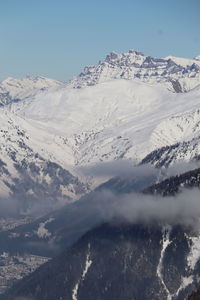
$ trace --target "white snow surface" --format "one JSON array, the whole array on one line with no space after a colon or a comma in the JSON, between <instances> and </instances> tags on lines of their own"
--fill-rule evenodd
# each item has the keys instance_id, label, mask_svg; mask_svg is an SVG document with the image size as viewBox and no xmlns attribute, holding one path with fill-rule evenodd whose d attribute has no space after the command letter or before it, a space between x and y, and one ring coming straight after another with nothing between
<instances>
[{"instance_id":1,"label":"white snow surface","mask_svg":"<svg viewBox=\"0 0 200 300\"><path fill-rule=\"evenodd\" d=\"M187 93L176 94L169 91L161 84L149 84L134 80L124 80L120 79L103 83L90 87L80 89L64 88L57 88L55 92L49 91L39 94L27 101L12 104L10 109L13 116L17 115L18 120L23 129L26 130L33 139L33 147L37 147L38 152L46 148L49 153L64 163L72 166L83 165L122 158L141 160L150 152L160 147L192 139L199 136L200 108L200 89L195 89Z\"/></svg>"},{"instance_id":2,"label":"white snow surface","mask_svg":"<svg viewBox=\"0 0 200 300\"><path fill-rule=\"evenodd\" d=\"M197 262L199 261L200 257L200 236L193 236L195 237L190 237L191 244L190 251L190 252L187 259L188 265L191 270L194 270L195 267Z\"/></svg>"},{"instance_id":3,"label":"white snow surface","mask_svg":"<svg viewBox=\"0 0 200 300\"><path fill-rule=\"evenodd\" d=\"M28 76L26 77L21 79L17 79L10 77L9 77L1 82L0 83L0 100L4 98L2 97L6 97L10 98L10 101L14 100L15 101L20 101L20 100L29 98L29 97L34 95L38 92L41 92L47 89L60 86L64 84L63 83L59 81L52 79L39 76L34 77ZM1 100L0 103L1 105Z\"/></svg>"},{"instance_id":4,"label":"white snow surface","mask_svg":"<svg viewBox=\"0 0 200 300\"><path fill-rule=\"evenodd\" d=\"M0 134L1 149L0 158L5 164L12 177L17 177L17 172L9 153L16 152L16 161L21 162L25 156L29 164L36 154L40 154L43 158L57 163L82 180L91 182L91 178L84 178L79 170L83 166L120 159L129 159L138 162L151 152L164 146L187 142L187 148L181 148L172 163L182 159L188 161L200 154L200 84L199 71L186 70L185 61L173 58L165 59L156 59L135 51L130 51L121 55L113 52L96 66L86 68L84 72L68 84L41 77L30 77L20 80L9 78L0 84L0 98L6 91L12 99L19 98L19 102L12 102L8 105L1 107L0 120L1 129ZM175 80L177 79L187 93L174 93L173 89L169 88L169 76ZM4 172L1 183L1 190L4 195L9 194L9 189L4 183L3 178L12 185L12 179ZM73 187L67 190L63 186L63 193L70 196L74 194ZM23 141L29 148L23 149ZM193 61L189 60L189 66ZM97 179L93 178L93 184ZM141 76L136 76L139 72Z\"/></svg>"},{"instance_id":5,"label":"white snow surface","mask_svg":"<svg viewBox=\"0 0 200 300\"><path fill-rule=\"evenodd\" d=\"M44 222L41 222L39 225L39 227L37 231L35 232L39 238L46 238L51 236L51 231L50 233L46 227L45 229L45 225L55 220L53 219L55 218L50 218Z\"/></svg>"},{"instance_id":6,"label":"white snow surface","mask_svg":"<svg viewBox=\"0 0 200 300\"><path fill-rule=\"evenodd\" d=\"M157 275L160 280L164 290L165 291L167 296L167 300L172 300L172 296L166 285L164 281L163 274L163 261L165 253L165 252L167 248L170 244L171 242L169 238L170 237L170 233L171 229L166 227L167 228L163 228L163 236L162 247L159 262L157 268Z\"/></svg>"},{"instance_id":7,"label":"white snow surface","mask_svg":"<svg viewBox=\"0 0 200 300\"><path fill-rule=\"evenodd\" d=\"M179 295L180 291L184 290L188 285L192 284L194 279L192 275L191 275L187 277L181 277L181 283L179 287L175 293L171 294L165 283L163 275L163 262L166 250L171 243L170 238L170 234L171 228L168 226L163 228L163 236L161 252L159 262L157 268L157 275L160 280L167 297L166 299L169 300L175 299ZM196 251L196 247L194 251L193 246L194 248L194 243L196 244L196 240L195 240L192 247L191 252L188 258L188 264L190 268L191 271L191 267L193 271L194 267L193 264L196 264L196 260L197 256Z\"/></svg>"},{"instance_id":8,"label":"white snow surface","mask_svg":"<svg viewBox=\"0 0 200 300\"><path fill-rule=\"evenodd\" d=\"M92 263L92 260L90 258L90 244L88 244L88 252L86 256L86 259L84 268L80 278L75 285L72 291L72 299L74 300L78 300L78 292L79 286L81 281L84 281L86 275Z\"/></svg>"},{"instance_id":9,"label":"white snow surface","mask_svg":"<svg viewBox=\"0 0 200 300\"><path fill-rule=\"evenodd\" d=\"M172 296L178 296L180 292L181 291L185 289L186 289L186 287L193 283L193 279L194 280L192 275L191 275L187 277L182 277L181 280L181 284L179 288L175 294Z\"/></svg>"},{"instance_id":10,"label":"white snow surface","mask_svg":"<svg viewBox=\"0 0 200 300\"><path fill-rule=\"evenodd\" d=\"M184 67L191 66L193 64L198 64L196 65L200 66L200 61L198 60L198 56L193 59L182 58L173 56L169 56L165 57L166 60L170 59L175 62L175 63Z\"/></svg>"},{"instance_id":11,"label":"white snow surface","mask_svg":"<svg viewBox=\"0 0 200 300\"><path fill-rule=\"evenodd\" d=\"M198 55L193 59L199 61L200 61L200 55Z\"/></svg>"}]
</instances>

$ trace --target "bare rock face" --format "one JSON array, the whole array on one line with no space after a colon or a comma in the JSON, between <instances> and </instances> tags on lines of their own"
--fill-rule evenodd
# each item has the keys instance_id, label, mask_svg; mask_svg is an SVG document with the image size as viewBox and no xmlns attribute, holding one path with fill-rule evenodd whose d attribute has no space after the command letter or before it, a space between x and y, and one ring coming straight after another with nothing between
<instances>
[{"instance_id":1,"label":"bare rock face","mask_svg":"<svg viewBox=\"0 0 200 300\"><path fill-rule=\"evenodd\" d=\"M85 67L84 71L78 76L69 82L70 86L77 88L94 85L98 83L121 78L131 80L135 79L151 83L162 82L166 84L166 86L175 92L185 92L196 86L200 83L200 65L198 57L192 60L186 59L180 59L175 57L157 58L145 55L141 52L130 50L129 52L120 54L112 52L106 56L105 60L99 62L99 64L95 66L89 66Z\"/></svg>"}]
</instances>

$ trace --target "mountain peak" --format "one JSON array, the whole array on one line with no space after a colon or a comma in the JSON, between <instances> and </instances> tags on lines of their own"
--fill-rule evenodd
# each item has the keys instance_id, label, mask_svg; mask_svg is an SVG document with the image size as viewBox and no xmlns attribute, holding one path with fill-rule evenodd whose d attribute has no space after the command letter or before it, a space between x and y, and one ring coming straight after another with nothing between
<instances>
[{"instance_id":1,"label":"mountain peak","mask_svg":"<svg viewBox=\"0 0 200 300\"><path fill-rule=\"evenodd\" d=\"M124 65L129 66L135 63L140 64L142 64L146 57L143 53L133 50L129 50L128 52L119 54L117 52L113 51L108 54L103 62L105 62L113 64L113 63L116 64L124 66Z\"/></svg>"},{"instance_id":2,"label":"mountain peak","mask_svg":"<svg viewBox=\"0 0 200 300\"><path fill-rule=\"evenodd\" d=\"M194 56L194 60L200 61L200 55L199 55L195 57Z\"/></svg>"},{"instance_id":3,"label":"mountain peak","mask_svg":"<svg viewBox=\"0 0 200 300\"><path fill-rule=\"evenodd\" d=\"M199 74L200 61L193 59L188 59L171 56L164 58L157 58L145 55L141 52L134 50L129 50L128 52L120 53L113 51L108 54L104 60L100 61L97 65L91 66L86 66L83 71L79 75L69 82L69 86L75 88L81 88L86 86L90 86L115 79L125 79L131 80L136 79L144 82L155 83L163 83L171 90L177 92L177 88L172 82L179 86L178 90L184 92L194 88L199 84L200 77Z\"/></svg>"},{"instance_id":4,"label":"mountain peak","mask_svg":"<svg viewBox=\"0 0 200 300\"><path fill-rule=\"evenodd\" d=\"M26 77L20 79L12 78L14 77L9 77L4 80L0 83L0 105L7 104L13 101L14 100L15 101L21 99L21 100L27 98L27 97L32 95L37 92L45 89L62 85L62 82L48 78L47 78L40 76L31 76L27 75ZM3 97L4 101L2 102Z\"/></svg>"},{"instance_id":5,"label":"mountain peak","mask_svg":"<svg viewBox=\"0 0 200 300\"><path fill-rule=\"evenodd\" d=\"M12 77L8 77L4 79L1 83L5 83L14 81L16 79Z\"/></svg>"},{"instance_id":6,"label":"mountain peak","mask_svg":"<svg viewBox=\"0 0 200 300\"><path fill-rule=\"evenodd\" d=\"M196 58L192 59L184 58L173 56L168 56L163 59L174 61L173 62L180 66L184 67L185 68L189 66L193 66L191 65L196 64L199 66L200 66L199 60L200 62L200 55L198 60L198 55Z\"/></svg>"}]
</instances>

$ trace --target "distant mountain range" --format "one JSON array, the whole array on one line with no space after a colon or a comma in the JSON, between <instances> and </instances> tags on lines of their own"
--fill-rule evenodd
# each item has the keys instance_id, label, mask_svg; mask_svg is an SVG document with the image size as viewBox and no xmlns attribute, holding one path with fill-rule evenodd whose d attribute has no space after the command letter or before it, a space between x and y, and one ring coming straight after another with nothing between
<instances>
[{"instance_id":1,"label":"distant mountain range","mask_svg":"<svg viewBox=\"0 0 200 300\"><path fill-rule=\"evenodd\" d=\"M51 203L52 197L58 201L64 196L67 201L74 200L106 179L87 176L79 172L82 166L115 160L126 159L139 162L144 161L158 165L168 166L178 161L195 159L200 154L199 141L199 130L200 62L198 57L192 60L169 57L162 59L153 58L136 51L131 51L123 54L111 53L101 62L96 66L85 68L84 72L68 83L61 82L41 77L29 77L19 80L11 78L7 79L0 83L1 111L0 121L1 127L0 137L2 150L0 156L2 175L2 179L0 183L2 197L26 198L23 204L27 210L32 202L42 197L48 199ZM64 180L63 172L69 172L68 180Z\"/></svg>"},{"instance_id":2,"label":"distant mountain range","mask_svg":"<svg viewBox=\"0 0 200 300\"><path fill-rule=\"evenodd\" d=\"M0 83L0 105L6 105L12 102L22 101L20 100L26 99L34 95L38 92L44 90L48 88L54 87L62 85L62 83L56 80L51 79L43 77L34 77L28 76L25 78L21 79L17 79L10 77L6 79Z\"/></svg>"},{"instance_id":3,"label":"distant mountain range","mask_svg":"<svg viewBox=\"0 0 200 300\"><path fill-rule=\"evenodd\" d=\"M28 277L16 284L2 299L61 300L109 299L152 300L183 300L199 286L200 266L200 235L192 226L186 226L181 223L165 224L156 221L145 224L127 222L120 216L115 216L111 212L114 199L125 199L131 195L143 195L140 197L158 197L159 201L170 201L188 189L199 188L200 182L200 57L187 59L170 56L163 58L154 58L132 50L127 53L119 54L113 52L95 66L86 67L77 77L65 83L42 77L28 77L20 80L9 78L0 83L0 176L0 196L3 202L1 215L10 210L15 213L39 216L33 222L0 232L0 252L25 253L50 257L57 256Z\"/></svg>"}]
</instances>

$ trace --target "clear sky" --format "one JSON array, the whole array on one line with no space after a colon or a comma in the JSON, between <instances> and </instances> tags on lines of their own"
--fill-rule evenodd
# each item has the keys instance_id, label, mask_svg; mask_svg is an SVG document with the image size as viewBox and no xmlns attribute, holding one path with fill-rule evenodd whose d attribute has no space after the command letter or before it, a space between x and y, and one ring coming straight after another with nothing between
<instances>
[{"instance_id":1,"label":"clear sky","mask_svg":"<svg viewBox=\"0 0 200 300\"><path fill-rule=\"evenodd\" d=\"M20 78L27 75L38 75L45 76L66 81L80 72L85 65L95 64L113 50L117 52L125 52L130 49L139 50L146 54L158 57L164 57L168 55L191 58L200 54L200 0L72 0L0 0L0 81L9 76Z\"/></svg>"}]
</instances>

